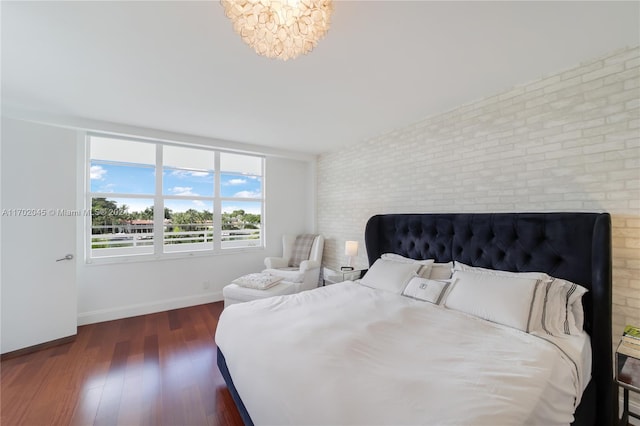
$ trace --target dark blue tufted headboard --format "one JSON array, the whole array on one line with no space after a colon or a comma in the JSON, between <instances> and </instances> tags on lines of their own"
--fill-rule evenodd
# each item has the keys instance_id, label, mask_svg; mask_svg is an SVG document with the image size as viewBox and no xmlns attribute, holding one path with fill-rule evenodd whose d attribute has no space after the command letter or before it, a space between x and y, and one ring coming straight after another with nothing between
<instances>
[{"instance_id":1,"label":"dark blue tufted headboard","mask_svg":"<svg viewBox=\"0 0 640 426\"><path fill-rule=\"evenodd\" d=\"M609 425L617 415L617 400L614 396L612 354L611 267L611 221L608 213L445 213L441 214L399 214L377 215L370 218L366 226L365 241L370 266L384 253L395 253L415 259L434 259L438 262L459 261L470 265L518 272L539 271L577 283L590 290L583 299L585 311L585 328L591 337L593 358L592 380L577 411L575 424Z\"/></svg>"}]
</instances>

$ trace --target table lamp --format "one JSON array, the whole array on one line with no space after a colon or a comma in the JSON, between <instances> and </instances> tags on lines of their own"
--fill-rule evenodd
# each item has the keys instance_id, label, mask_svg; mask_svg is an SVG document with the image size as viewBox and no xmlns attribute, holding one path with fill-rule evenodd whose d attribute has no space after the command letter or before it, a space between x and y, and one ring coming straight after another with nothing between
<instances>
[{"instance_id":1,"label":"table lamp","mask_svg":"<svg viewBox=\"0 0 640 426\"><path fill-rule=\"evenodd\" d=\"M345 241L345 254L348 258L348 262L346 267L340 268L344 271L354 270L353 263L353 259L358 253L358 241Z\"/></svg>"}]
</instances>

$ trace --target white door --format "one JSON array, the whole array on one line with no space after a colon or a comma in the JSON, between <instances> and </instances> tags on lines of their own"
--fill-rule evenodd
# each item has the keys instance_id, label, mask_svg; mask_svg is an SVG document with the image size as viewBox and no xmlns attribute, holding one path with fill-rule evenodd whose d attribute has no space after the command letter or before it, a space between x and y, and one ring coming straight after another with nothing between
<instances>
[{"instance_id":1,"label":"white door","mask_svg":"<svg viewBox=\"0 0 640 426\"><path fill-rule=\"evenodd\" d=\"M76 209L76 131L11 119L3 118L1 134L1 198L0 209L2 213L0 230L1 240L1 354L74 335L77 331L76 254L76 223L81 217L64 215ZM57 261L70 254L74 259Z\"/></svg>"}]
</instances>

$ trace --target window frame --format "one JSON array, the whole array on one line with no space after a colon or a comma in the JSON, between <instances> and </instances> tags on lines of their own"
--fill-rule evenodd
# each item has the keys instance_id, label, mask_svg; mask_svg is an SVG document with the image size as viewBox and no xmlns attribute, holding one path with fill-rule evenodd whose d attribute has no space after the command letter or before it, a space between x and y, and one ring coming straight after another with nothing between
<instances>
[{"instance_id":1,"label":"window frame","mask_svg":"<svg viewBox=\"0 0 640 426\"><path fill-rule=\"evenodd\" d=\"M84 142L83 183L83 199L85 218L83 241L85 249L84 254L85 263L90 264L115 263L167 259L173 259L238 253L265 250L265 212L266 208L265 185L265 155L228 150L208 146L112 134L100 132L84 132ZM139 254L132 253L107 255L94 257L92 253L92 199L97 197L112 199L152 199L154 212L153 221L153 249L151 253ZM153 144L155 148L155 163L152 167L155 171L155 192L151 194L136 194L93 192L91 186L91 137L97 137ZM179 251L165 251L165 235L164 212L167 200L176 200L187 201L200 200L213 203L213 244L211 248ZM213 196L187 196L164 194L163 177L165 169L163 159L163 146L172 146L212 152L214 156L213 183ZM222 204L226 201L248 201L260 204L260 227L259 238L255 244L237 247L223 247L222 234ZM260 198L221 197L222 173L220 166L220 159L222 152L259 159L261 175L249 174L260 178ZM173 166L166 166L172 169L187 169ZM232 173L240 176L243 173Z\"/></svg>"}]
</instances>

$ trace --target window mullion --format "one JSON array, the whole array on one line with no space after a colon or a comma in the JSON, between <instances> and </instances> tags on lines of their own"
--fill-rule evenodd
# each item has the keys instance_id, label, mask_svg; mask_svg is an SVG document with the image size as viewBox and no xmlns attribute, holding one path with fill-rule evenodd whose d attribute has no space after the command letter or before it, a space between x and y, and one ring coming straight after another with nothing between
<instances>
[{"instance_id":1,"label":"window mullion","mask_svg":"<svg viewBox=\"0 0 640 426\"><path fill-rule=\"evenodd\" d=\"M85 133L85 159L84 182L85 204L85 208L92 212L92 205L93 195L91 191L91 176L90 172L91 164L91 150L90 137ZM93 237L92 232L93 218L91 213L85 216L85 233L86 237L84 242L85 252L85 261L90 262L92 258L91 254Z\"/></svg>"},{"instance_id":2,"label":"window mullion","mask_svg":"<svg viewBox=\"0 0 640 426\"><path fill-rule=\"evenodd\" d=\"M215 150L214 159L214 204L213 219L214 231L213 235L214 243L214 251L221 251L222 230L221 197L221 184L220 161L220 152Z\"/></svg>"},{"instance_id":3,"label":"window mullion","mask_svg":"<svg viewBox=\"0 0 640 426\"><path fill-rule=\"evenodd\" d=\"M266 197L265 192L266 188L265 179L266 174L265 169L266 160L263 157L261 160L261 207L260 230L260 245L265 248L266 244L265 222L266 210L266 205L265 201Z\"/></svg>"},{"instance_id":4,"label":"window mullion","mask_svg":"<svg viewBox=\"0 0 640 426\"><path fill-rule=\"evenodd\" d=\"M163 190L163 184L162 180L163 176L163 148L161 144L156 144L156 170L155 183L154 206L154 253L157 257L163 254L164 233L164 204L162 196Z\"/></svg>"}]
</instances>

